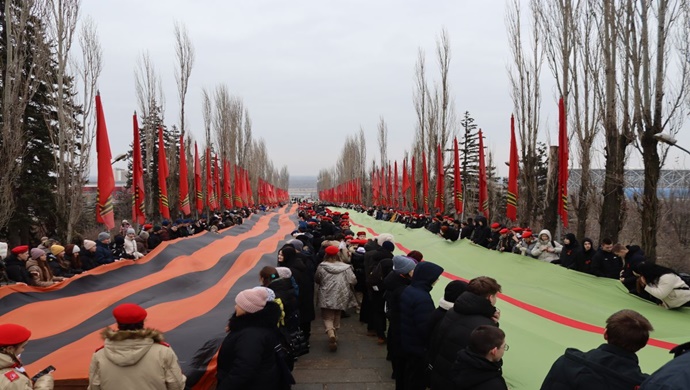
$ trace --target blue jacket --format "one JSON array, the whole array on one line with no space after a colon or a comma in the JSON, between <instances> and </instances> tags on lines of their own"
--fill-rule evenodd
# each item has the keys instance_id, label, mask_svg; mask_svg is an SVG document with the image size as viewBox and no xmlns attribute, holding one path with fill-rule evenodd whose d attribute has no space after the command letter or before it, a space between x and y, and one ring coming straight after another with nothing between
<instances>
[{"instance_id":1,"label":"blue jacket","mask_svg":"<svg viewBox=\"0 0 690 390\"><path fill-rule=\"evenodd\" d=\"M690 365L690 352L686 352L667 363L655 372L641 384L640 390L678 390L690 388L690 370L687 369Z\"/></svg>"},{"instance_id":2,"label":"blue jacket","mask_svg":"<svg viewBox=\"0 0 690 390\"><path fill-rule=\"evenodd\" d=\"M443 271L443 268L433 263L427 262L421 262L416 267L413 276L411 284L404 289L400 297L400 308L401 324L400 331L403 351L421 358L426 358L426 350L429 343L431 328L431 318L436 306L430 294L434 282L439 278Z\"/></svg>"},{"instance_id":3,"label":"blue jacket","mask_svg":"<svg viewBox=\"0 0 690 390\"><path fill-rule=\"evenodd\" d=\"M98 265L108 264L114 262L114 258L112 253L110 249L107 244L102 243L100 240L96 242L97 249L95 255L95 260Z\"/></svg>"}]
</instances>

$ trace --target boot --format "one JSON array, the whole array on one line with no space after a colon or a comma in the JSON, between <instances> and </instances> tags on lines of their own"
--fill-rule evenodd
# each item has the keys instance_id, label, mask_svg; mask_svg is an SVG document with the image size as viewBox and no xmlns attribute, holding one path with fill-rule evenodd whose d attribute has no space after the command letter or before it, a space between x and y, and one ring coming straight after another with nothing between
<instances>
[{"instance_id":1,"label":"boot","mask_svg":"<svg viewBox=\"0 0 690 390\"><path fill-rule=\"evenodd\" d=\"M329 337L329 349L332 353L333 352L337 351L337 339L335 334L335 330L331 329L330 328L327 332L327 333Z\"/></svg>"}]
</instances>

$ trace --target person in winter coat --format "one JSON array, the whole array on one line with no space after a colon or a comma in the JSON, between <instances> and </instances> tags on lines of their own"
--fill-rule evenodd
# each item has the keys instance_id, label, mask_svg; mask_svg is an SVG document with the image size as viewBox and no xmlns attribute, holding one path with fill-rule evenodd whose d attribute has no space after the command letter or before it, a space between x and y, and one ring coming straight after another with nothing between
<instances>
[{"instance_id":1,"label":"person in winter coat","mask_svg":"<svg viewBox=\"0 0 690 390\"><path fill-rule=\"evenodd\" d=\"M488 325L481 325L472 331L467 348L459 352L451 370L452 380L457 390L509 390L502 376L502 357L509 348L505 341L505 333L499 328Z\"/></svg>"},{"instance_id":2,"label":"person in winter coat","mask_svg":"<svg viewBox=\"0 0 690 390\"><path fill-rule=\"evenodd\" d=\"M409 285L417 263L415 260L406 256L398 255L393 257L393 269L384 279L383 283L385 287L386 315L389 322L389 326L387 336L387 346L388 358L391 362L393 372L392 376L396 383L396 389L400 390L404 389L406 355L402 350L402 343L400 330L401 326L400 297L405 288Z\"/></svg>"},{"instance_id":3,"label":"person in winter coat","mask_svg":"<svg viewBox=\"0 0 690 390\"><path fill-rule=\"evenodd\" d=\"M622 260L612 252L613 246L613 241L609 238L604 238L601 243L600 248L597 250L592 259L591 268L593 274L599 277L604 277L614 279L619 279L623 264Z\"/></svg>"},{"instance_id":4,"label":"person in winter coat","mask_svg":"<svg viewBox=\"0 0 690 390\"><path fill-rule=\"evenodd\" d=\"M125 237L118 235L116 235L113 242L109 246L110 250L112 253L113 258L117 261L125 259L130 260L134 260L134 256L126 253L124 245L125 245Z\"/></svg>"},{"instance_id":5,"label":"person in winter coat","mask_svg":"<svg viewBox=\"0 0 690 390\"><path fill-rule=\"evenodd\" d=\"M565 268L580 271L584 269L582 248L577 239L573 233L567 233L564 238L559 260L560 260L560 265Z\"/></svg>"},{"instance_id":6,"label":"person in winter coat","mask_svg":"<svg viewBox=\"0 0 690 390\"><path fill-rule=\"evenodd\" d=\"M488 248L490 243L491 234L492 234L491 230L487 224L487 219L482 215L480 215L475 218L475 227L473 231L472 238L472 242L483 247Z\"/></svg>"},{"instance_id":7,"label":"person in winter coat","mask_svg":"<svg viewBox=\"0 0 690 390\"><path fill-rule=\"evenodd\" d=\"M29 258L29 248L26 244L21 246L17 246L11 249L11 254L4 260L7 274L9 279L15 282L30 285L35 285L34 280L27 270L26 263Z\"/></svg>"},{"instance_id":8,"label":"person in winter coat","mask_svg":"<svg viewBox=\"0 0 690 390\"><path fill-rule=\"evenodd\" d=\"M661 301L661 305L668 309L672 309L682 307L690 307L690 287L679 275L669 268L650 263L642 263L637 266L636 272L640 275L638 282L639 287L655 298Z\"/></svg>"},{"instance_id":9,"label":"person in winter coat","mask_svg":"<svg viewBox=\"0 0 690 390\"><path fill-rule=\"evenodd\" d=\"M55 244L50 247L46 253L47 258L47 262L54 276L68 278L74 276L74 273L72 272L71 265L65 258L65 254L66 252L65 247Z\"/></svg>"},{"instance_id":10,"label":"person in winter coat","mask_svg":"<svg viewBox=\"0 0 690 390\"><path fill-rule=\"evenodd\" d=\"M63 277L54 276L50 267L47 262L46 253L42 250L34 247L31 251L31 259L27 260L26 266L28 271L32 277L35 285L41 287L46 287L51 286L57 282L64 281Z\"/></svg>"},{"instance_id":11,"label":"person in winter coat","mask_svg":"<svg viewBox=\"0 0 690 390\"><path fill-rule=\"evenodd\" d=\"M135 237L135 241L137 246L137 252L144 254L148 253L148 242L149 234L147 231L143 231L139 233L139 235Z\"/></svg>"},{"instance_id":12,"label":"person in winter coat","mask_svg":"<svg viewBox=\"0 0 690 390\"><path fill-rule=\"evenodd\" d=\"M414 390L419 389L425 389L428 384L427 361L427 350L431 333L431 318L435 307L430 292L444 270L441 266L426 261L418 264L415 268L411 284L404 289L400 297L401 333L402 349L407 355L405 374L406 389Z\"/></svg>"},{"instance_id":13,"label":"person in winter coat","mask_svg":"<svg viewBox=\"0 0 690 390\"><path fill-rule=\"evenodd\" d=\"M539 233L537 242L531 253L533 257L534 257L541 261L548 262L552 262L559 259L562 248L561 244L553 240L550 232L546 228Z\"/></svg>"},{"instance_id":14,"label":"person in winter coat","mask_svg":"<svg viewBox=\"0 0 690 390\"><path fill-rule=\"evenodd\" d=\"M431 382L433 390L455 389L452 381L451 368L459 351L468 346L471 333L475 328L481 325L499 326L500 312L495 306L497 299L497 294L501 291L501 287L494 278L482 276L471 280L466 289L457 299L454 304L452 310L449 310L434 332L429 351L429 356L431 369Z\"/></svg>"},{"instance_id":15,"label":"person in winter coat","mask_svg":"<svg viewBox=\"0 0 690 390\"><path fill-rule=\"evenodd\" d=\"M592 260L596 252L593 240L589 238L584 238L582 244L582 249L583 267L580 271L589 274L593 274L592 267Z\"/></svg>"},{"instance_id":16,"label":"person in winter coat","mask_svg":"<svg viewBox=\"0 0 690 390\"><path fill-rule=\"evenodd\" d=\"M0 327L0 389L7 390L52 390L54 385L54 380L51 373L47 373L36 380L36 382L32 382L29 375L25 370L19 357L24 350L31 335L30 330L20 325L14 324L2 324Z\"/></svg>"},{"instance_id":17,"label":"person in winter coat","mask_svg":"<svg viewBox=\"0 0 690 390\"><path fill-rule=\"evenodd\" d=\"M524 256L528 256L532 257L532 251L537 243L531 231L527 231L522 234L521 239L513 248L513 253L520 254Z\"/></svg>"},{"instance_id":18,"label":"person in winter coat","mask_svg":"<svg viewBox=\"0 0 690 390\"><path fill-rule=\"evenodd\" d=\"M315 283L319 285L317 297L317 305L321 310L321 314L325 329L329 339L329 348L332 352L337 350L337 332L340 327L341 312L357 305L353 287L357 283L352 266L341 261L338 256L339 250L337 246L329 246L325 248L324 261L319 264L315 276Z\"/></svg>"},{"instance_id":19,"label":"person in winter coat","mask_svg":"<svg viewBox=\"0 0 690 390\"><path fill-rule=\"evenodd\" d=\"M115 261L113 254L110 249L110 234L107 232L101 232L98 236L98 240L96 243L95 260L98 265L102 265L111 263Z\"/></svg>"},{"instance_id":20,"label":"person in winter coat","mask_svg":"<svg viewBox=\"0 0 690 390\"><path fill-rule=\"evenodd\" d=\"M83 266L81 262L80 256L81 248L74 244L69 244L65 246L65 259L70 265L70 269L72 273L79 274L83 272Z\"/></svg>"},{"instance_id":21,"label":"person in winter coat","mask_svg":"<svg viewBox=\"0 0 690 390\"><path fill-rule=\"evenodd\" d=\"M234 390L238 389L249 390L281 389L290 387L281 381L280 369L274 348L279 343L277 325L280 315L280 307L274 302L268 302L268 294L266 288L255 288L241 291L235 299L235 312L230 319L228 325L228 333L223 341L218 353L217 366L217 390Z\"/></svg>"},{"instance_id":22,"label":"person in winter coat","mask_svg":"<svg viewBox=\"0 0 690 390\"><path fill-rule=\"evenodd\" d=\"M290 332L295 331L299 328L299 317L297 295L291 281L291 277L287 278L281 278L276 268L270 266L266 266L260 270L260 279L261 285L270 289L275 293L276 301L280 300L284 314L284 316L281 322L281 326L285 326Z\"/></svg>"},{"instance_id":23,"label":"person in winter coat","mask_svg":"<svg viewBox=\"0 0 690 390\"><path fill-rule=\"evenodd\" d=\"M143 327L147 314L146 310L136 304L125 303L116 307L113 311L113 315L117 323L118 330L107 328L103 330L104 345L95 352L90 365L89 376L89 390L119 390L123 389L160 390L182 390L185 386L186 379L181 370L177 356L169 344L165 343L162 333L154 329Z\"/></svg>"},{"instance_id":24,"label":"person in winter coat","mask_svg":"<svg viewBox=\"0 0 690 390\"><path fill-rule=\"evenodd\" d=\"M97 252L98 248L96 242L91 240L85 240L83 245L84 251L80 255L81 258L82 268L85 271L92 269L100 265L97 261Z\"/></svg>"},{"instance_id":25,"label":"person in winter coat","mask_svg":"<svg viewBox=\"0 0 690 390\"><path fill-rule=\"evenodd\" d=\"M639 390L683 390L690 389L690 370L687 369L690 365L690 342L676 346L668 352L674 353L674 359L667 363L655 372L641 384Z\"/></svg>"},{"instance_id":26,"label":"person in winter coat","mask_svg":"<svg viewBox=\"0 0 690 390\"><path fill-rule=\"evenodd\" d=\"M143 253L139 252L137 246L135 230L129 227L126 232L124 239L124 250L127 256L132 258L136 260L144 256Z\"/></svg>"},{"instance_id":27,"label":"person in winter coat","mask_svg":"<svg viewBox=\"0 0 690 390\"><path fill-rule=\"evenodd\" d=\"M634 273L638 266L646 260L644 253L641 248L637 245L624 246L623 244L617 243L612 247L612 252L624 262L623 269L620 274L620 280L625 286L629 292L637 295L637 277Z\"/></svg>"},{"instance_id":28,"label":"person in winter coat","mask_svg":"<svg viewBox=\"0 0 690 390\"><path fill-rule=\"evenodd\" d=\"M385 301L380 286L376 283L371 282L375 280L379 282L379 278L370 278L371 274L381 261L385 259L392 259L395 247L391 236L380 235L376 240L381 240L379 249L371 250L367 250L364 257L367 289L367 296L362 305L362 310L367 310L368 312L365 317L367 320L368 335L377 337L380 345L384 344L386 339L386 330Z\"/></svg>"},{"instance_id":29,"label":"person in winter coat","mask_svg":"<svg viewBox=\"0 0 690 390\"><path fill-rule=\"evenodd\" d=\"M653 329L651 324L643 315L631 310L622 310L610 316L606 321L606 327L603 335L607 343L587 352L583 352L573 348L566 349L565 354L555 361L543 382L540 390L627 390L634 389L646 379L648 375L642 373L636 353L646 345L649 338L649 334Z\"/></svg>"},{"instance_id":30,"label":"person in winter coat","mask_svg":"<svg viewBox=\"0 0 690 390\"><path fill-rule=\"evenodd\" d=\"M446 315L448 310L452 309L456 300L458 299L460 295L466 291L468 283L460 280L455 280L448 283L445 288L443 297L439 300L439 304L432 314L431 324L432 334L434 333L440 323Z\"/></svg>"},{"instance_id":31,"label":"person in winter coat","mask_svg":"<svg viewBox=\"0 0 690 390\"><path fill-rule=\"evenodd\" d=\"M315 318L314 297L314 281L313 277L308 271L306 266L301 259L297 257L297 253L292 245L285 245L278 251L278 266L289 268L298 286L299 293L298 297L299 307L300 327L303 331L308 342L310 337L311 323Z\"/></svg>"}]
</instances>

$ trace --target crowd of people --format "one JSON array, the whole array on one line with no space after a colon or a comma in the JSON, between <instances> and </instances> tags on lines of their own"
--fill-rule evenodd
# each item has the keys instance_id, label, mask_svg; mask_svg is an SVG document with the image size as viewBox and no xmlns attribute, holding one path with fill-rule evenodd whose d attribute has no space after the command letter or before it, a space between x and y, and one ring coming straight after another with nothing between
<instances>
[{"instance_id":1,"label":"crowd of people","mask_svg":"<svg viewBox=\"0 0 690 390\"><path fill-rule=\"evenodd\" d=\"M57 238L42 237L39 244L33 248L29 245L17 245L8 250L6 243L0 251L0 286L20 283L37 287L48 287L99 266L125 260L135 261L143 257L163 242L193 235L206 231L218 232L218 230L241 223L256 210L246 208L212 215L209 220L204 214L198 219L180 219L173 221L163 220L161 224L146 223L135 229L128 220L122 220L118 232L112 236L110 232L100 232L95 240L77 238L71 243L63 245Z\"/></svg>"},{"instance_id":2,"label":"crowd of people","mask_svg":"<svg viewBox=\"0 0 690 390\"><path fill-rule=\"evenodd\" d=\"M619 280L630 293L670 309L690 306L690 275L647 261L643 250L637 245L625 245L617 243L605 237L597 248L592 239L585 237L580 242L573 233L565 233L561 242L554 238L549 230L543 229L537 233L528 227L506 226L498 222L489 223L482 214L462 222L452 216L438 213L433 216L377 207L350 206L355 210L366 214L380 220L403 224L408 229L424 229L447 240L467 239L479 246L502 253L514 253L561 266L568 269L600 277Z\"/></svg>"},{"instance_id":3,"label":"crowd of people","mask_svg":"<svg viewBox=\"0 0 690 390\"><path fill-rule=\"evenodd\" d=\"M311 325L318 312L327 336L327 344L316 346L337 353L341 318L356 312L375 343L386 347L396 389L508 389L502 375L504 354L509 351L508 336L500 327L501 321L508 321L496 306L501 286L493 277L481 276L466 282L458 280L447 283L441 300L436 304L430 294L443 272L443 267L424 259L422 252L414 250L402 255L395 255L395 237L389 233L367 238L366 232L352 232L348 213L333 212L320 204L301 204L299 210L299 223L291 238L278 250L275 265L263 267L258 274L258 286L238 292L217 357L216 389L289 389L294 382L291 372L296 358L311 350ZM587 352L570 348L554 362L542 385L543 389L656 389L661 382L669 389L690 388L690 378L686 369L690 342L673 350L679 356L650 376L641 372L636 355L648 342L653 326L642 314L629 310L621 310L608 317L603 335L605 343ZM90 389L184 389L185 381L175 354L160 332L144 327L147 311L135 304L122 304L113 311L118 328L103 330L104 345L93 355L89 375ZM19 356L30 336L30 331L18 325L0 325L0 389L53 388L50 372L32 380L22 371ZM636 285L642 283L647 292L669 283L667 273L645 270L652 264L642 262L637 267ZM610 250L626 260L637 252L612 246ZM555 253L556 244L544 242L540 252ZM575 237L566 237L568 241L561 245L559 256ZM526 231L515 245L524 242Z\"/></svg>"}]
</instances>

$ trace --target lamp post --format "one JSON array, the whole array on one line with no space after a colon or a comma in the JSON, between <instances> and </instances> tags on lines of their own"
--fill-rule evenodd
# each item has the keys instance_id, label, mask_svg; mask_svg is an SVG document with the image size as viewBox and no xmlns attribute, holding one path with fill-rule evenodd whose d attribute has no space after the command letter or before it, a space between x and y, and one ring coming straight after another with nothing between
<instances>
[{"instance_id":1,"label":"lamp post","mask_svg":"<svg viewBox=\"0 0 690 390\"><path fill-rule=\"evenodd\" d=\"M682 147L677 144L677 140L672 136L670 134L662 133L657 133L652 136L657 140L657 141L665 143L678 148L685 152L685 153L690 154L690 151Z\"/></svg>"},{"instance_id":2,"label":"lamp post","mask_svg":"<svg viewBox=\"0 0 690 390\"><path fill-rule=\"evenodd\" d=\"M113 165L118 162L126 159L129 156L125 153L118 155L112 160L111 165Z\"/></svg>"}]
</instances>

